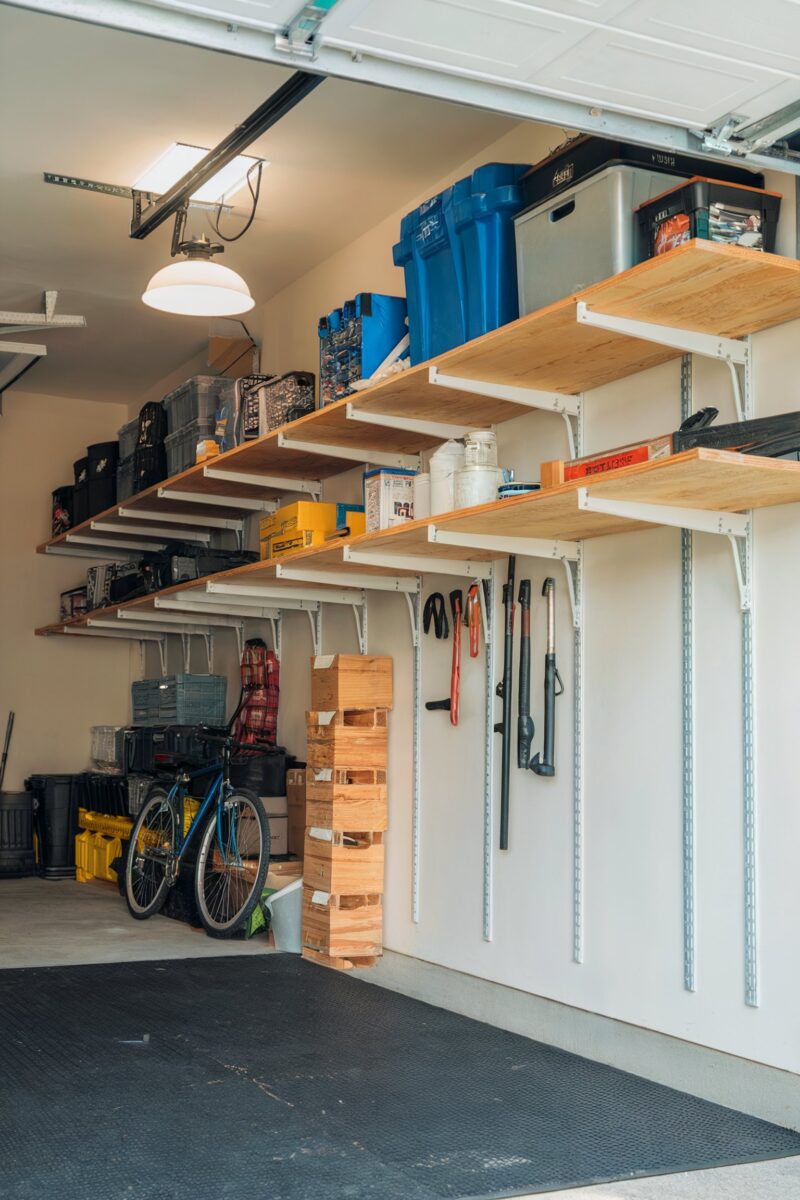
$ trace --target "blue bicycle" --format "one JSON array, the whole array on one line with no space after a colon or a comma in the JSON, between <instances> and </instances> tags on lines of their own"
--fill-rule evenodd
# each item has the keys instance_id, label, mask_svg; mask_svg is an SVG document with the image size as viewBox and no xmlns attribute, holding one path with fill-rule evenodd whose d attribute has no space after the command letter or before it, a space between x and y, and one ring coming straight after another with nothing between
<instances>
[{"instance_id":1,"label":"blue bicycle","mask_svg":"<svg viewBox=\"0 0 800 1200\"><path fill-rule=\"evenodd\" d=\"M170 888L175 884L187 851L200 830L195 869L195 893L200 919L210 937L230 938L245 922L260 899L269 862L270 840L268 819L258 796L230 784L230 761L233 750L254 751L255 746L235 743L227 731L219 732L202 727L196 732L199 739L221 747L221 761L206 766L187 755L160 756L159 763L175 769L175 781L169 789L157 784L149 791L131 833L125 866L125 890L128 908L135 919L145 919L161 911ZM192 781L211 774L215 777L187 828L189 788Z\"/></svg>"}]
</instances>

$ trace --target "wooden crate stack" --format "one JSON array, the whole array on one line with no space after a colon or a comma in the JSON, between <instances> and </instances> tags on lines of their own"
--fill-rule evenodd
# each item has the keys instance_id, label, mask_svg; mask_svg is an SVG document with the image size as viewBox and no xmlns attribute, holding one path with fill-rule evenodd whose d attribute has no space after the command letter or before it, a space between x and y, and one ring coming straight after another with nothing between
<instances>
[{"instance_id":1,"label":"wooden crate stack","mask_svg":"<svg viewBox=\"0 0 800 1200\"><path fill-rule=\"evenodd\" d=\"M382 951L382 896L384 885L384 836L388 822L387 773L388 713L392 704L392 658L354 655L339 655L312 659L312 711L307 714L306 830L304 855L303 958L337 969L372 966Z\"/></svg>"}]
</instances>

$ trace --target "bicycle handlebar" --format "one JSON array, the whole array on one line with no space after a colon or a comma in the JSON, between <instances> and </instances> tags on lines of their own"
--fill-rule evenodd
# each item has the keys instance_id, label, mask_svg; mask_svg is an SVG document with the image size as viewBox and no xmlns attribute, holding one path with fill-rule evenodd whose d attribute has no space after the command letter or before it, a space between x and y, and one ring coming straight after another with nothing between
<instances>
[{"instance_id":1,"label":"bicycle handlebar","mask_svg":"<svg viewBox=\"0 0 800 1200\"><path fill-rule=\"evenodd\" d=\"M228 732L222 733L217 733L203 725L196 727L195 734L199 740L225 747L231 750L237 750L254 752L269 753L273 748L272 744L262 743L243 743L235 741Z\"/></svg>"}]
</instances>

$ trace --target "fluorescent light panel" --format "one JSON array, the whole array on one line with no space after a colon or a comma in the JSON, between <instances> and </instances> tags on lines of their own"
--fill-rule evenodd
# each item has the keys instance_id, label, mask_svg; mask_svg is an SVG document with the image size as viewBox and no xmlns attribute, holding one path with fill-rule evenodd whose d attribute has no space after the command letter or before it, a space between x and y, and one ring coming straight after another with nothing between
<instances>
[{"instance_id":1,"label":"fluorescent light panel","mask_svg":"<svg viewBox=\"0 0 800 1200\"><path fill-rule=\"evenodd\" d=\"M161 196L209 153L207 149L174 142L132 185L136 189ZM236 194L245 184L248 170L259 160L251 157L239 155L191 195L191 199L202 202L218 203Z\"/></svg>"}]
</instances>

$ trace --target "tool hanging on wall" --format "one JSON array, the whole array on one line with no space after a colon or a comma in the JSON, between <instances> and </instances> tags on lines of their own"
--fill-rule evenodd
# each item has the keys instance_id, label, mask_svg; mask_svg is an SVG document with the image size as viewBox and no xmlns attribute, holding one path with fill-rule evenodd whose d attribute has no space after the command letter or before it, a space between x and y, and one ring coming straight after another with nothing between
<instances>
[{"instance_id":1,"label":"tool hanging on wall","mask_svg":"<svg viewBox=\"0 0 800 1200\"><path fill-rule=\"evenodd\" d=\"M432 626L434 631L434 635L437 640L446 640L449 635L449 627L444 596L439 592L434 592L427 597L423 611L423 633L428 634Z\"/></svg>"},{"instance_id":2,"label":"tool hanging on wall","mask_svg":"<svg viewBox=\"0 0 800 1200\"><path fill-rule=\"evenodd\" d=\"M555 775L554 757L555 699L564 692L564 686L556 666L555 639L555 581L551 576L544 580L542 595L546 597L547 611L547 635L544 682L544 745L542 755L536 754L530 765L532 770L540 776L551 777Z\"/></svg>"},{"instance_id":3,"label":"tool hanging on wall","mask_svg":"<svg viewBox=\"0 0 800 1200\"><path fill-rule=\"evenodd\" d=\"M2 757L0 760L0 789L2 789L2 785L5 773L9 749L15 718L15 713L10 711L7 724Z\"/></svg>"},{"instance_id":4,"label":"tool hanging on wall","mask_svg":"<svg viewBox=\"0 0 800 1200\"><path fill-rule=\"evenodd\" d=\"M480 647L481 613L481 605L480 586L478 582L473 582L468 590L466 600L466 615L465 619L469 630L469 653L471 658L478 658Z\"/></svg>"},{"instance_id":5,"label":"tool hanging on wall","mask_svg":"<svg viewBox=\"0 0 800 1200\"><path fill-rule=\"evenodd\" d=\"M531 579L523 579L520 583L518 599L521 613L520 630L520 657L518 703L517 754L517 764L520 769L531 769L530 752L535 729L530 713L530 697L531 659L530 649L531 635Z\"/></svg>"},{"instance_id":6,"label":"tool hanging on wall","mask_svg":"<svg viewBox=\"0 0 800 1200\"><path fill-rule=\"evenodd\" d=\"M450 593L450 601L453 629L453 646L450 691L449 699L426 702L426 710L431 711L441 710L450 712L450 722L453 727L458 726L459 714L460 673L461 649L461 634L463 603L463 598L461 590L455 590Z\"/></svg>"},{"instance_id":7,"label":"tool hanging on wall","mask_svg":"<svg viewBox=\"0 0 800 1200\"><path fill-rule=\"evenodd\" d=\"M502 721L495 725L495 731L502 734L501 773L500 835L499 848L503 850L508 848L510 768L511 705L513 681L514 594L515 572L515 556L509 556L507 580L503 588L504 622L504 661L503 676L496 688L496 693L502 700Z\"/></svg>"}]
</instances>

